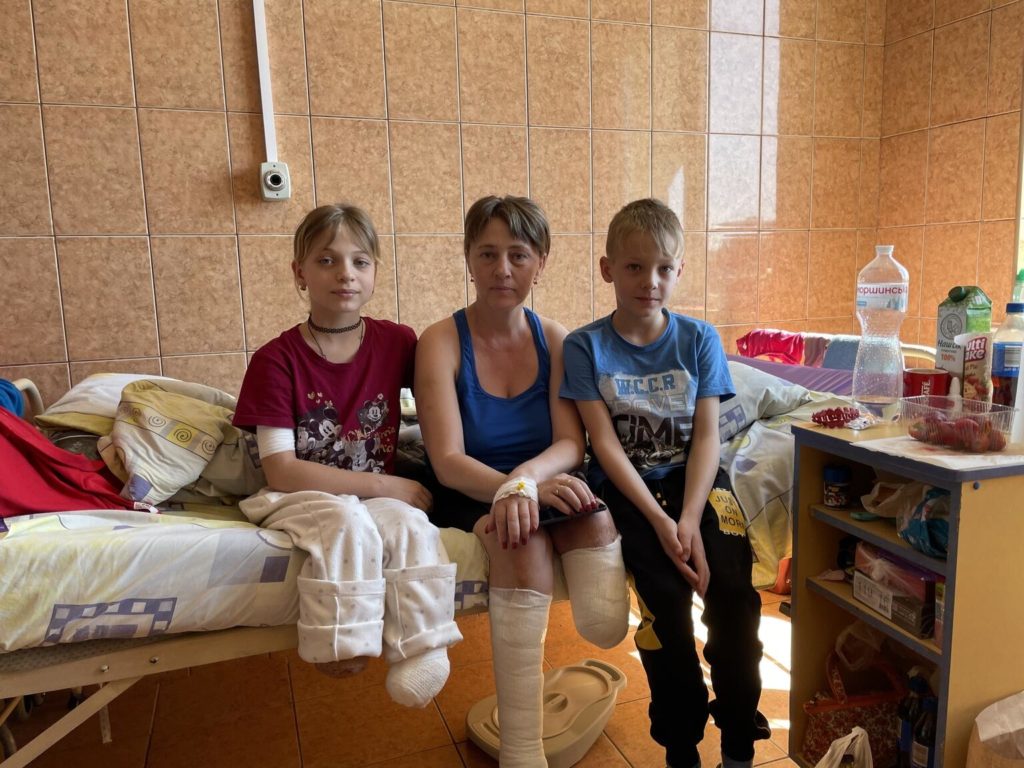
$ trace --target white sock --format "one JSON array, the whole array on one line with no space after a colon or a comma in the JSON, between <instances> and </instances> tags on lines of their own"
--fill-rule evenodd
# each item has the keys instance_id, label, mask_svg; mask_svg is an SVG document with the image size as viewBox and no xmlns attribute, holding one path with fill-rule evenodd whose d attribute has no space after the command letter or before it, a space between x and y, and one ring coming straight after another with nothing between
<instances>
[{"instance_id":1,"label":"white sock","mask_svg":"<svg viewBox=\"0 0 1024 768\"><path fill-rule=\"evenodd\" d=\"M601 648L611 648L622 642L628 632L630 604L621 544L621 536L617 536L612 543L601 547L574 549L561 554L562 564L571 603L573 617L577 630L582 637Z\"/></svg>"},{"instance_id":2,"label":"white sock","mask_svg":"<svg viewBox=\"0 0 1024 768\"><path fill-rule=\"evenodd\" d=\"M385 686L390 696L395 702L408 707L424 707L440 692L449 676L450 666L446 647L427 651L419 655L392 663L387 674Z\"/></svg>"},{"instance_id":3,"label":"white sock","mask_svg":"<svg viewBox=\"0 0 1024 768\"><path fill-rule=\"evenodd\" d=\"M546 633L551 596L527 589L491 588L489 594L489 610L492 640L493 666L496 685L501 745L499 763L502 768L547 768L542 741L543 725L543 646Z\"/></svg>"}]
</instances>

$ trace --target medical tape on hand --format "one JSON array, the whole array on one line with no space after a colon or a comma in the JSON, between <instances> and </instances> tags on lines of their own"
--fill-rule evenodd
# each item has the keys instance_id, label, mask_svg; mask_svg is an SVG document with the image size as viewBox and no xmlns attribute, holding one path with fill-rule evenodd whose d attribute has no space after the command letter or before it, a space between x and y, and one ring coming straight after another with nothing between
<instances>
[{"instance_id":1,"label":"medical tape on hand","mask_svg":"<svg viewBox=\"0 0 1024 768\"><path fill-rule=\"evenodd\" d=\"M519 476L505 481L499 488L494 496L493 503L510 496L520 496L536 502L538 499L538 490L536 481L531 478L524 476Z\"/></svg>"}]
</instances>

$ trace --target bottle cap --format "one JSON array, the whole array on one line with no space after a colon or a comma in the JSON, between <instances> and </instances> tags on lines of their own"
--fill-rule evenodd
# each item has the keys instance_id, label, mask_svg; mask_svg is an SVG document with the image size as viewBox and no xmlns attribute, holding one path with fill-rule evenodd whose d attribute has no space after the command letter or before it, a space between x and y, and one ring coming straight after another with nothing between
<instances>
[{"instance_id":1,"label":"bottle cap","mask_svg":"<svg viewBox=\"0 0 1024 768\"><path fill-rule=\"evenodd\" d=\"M1006 305L1006 313L1024 313L1024 302L1011 302Z\"/></svg>"},{"instance_id":2,"label":"bottle cap","mask_svg":"<svg viewBox=\"0 0 1024 768\"><path fill-rule=\"evenodd\" d=\"M1024 268L1023 268L1018 271L1016 278L1016 281L1020 282L1024 282Z\"/></svg>"},{"instance_id":3,"label":"bottle cap","mask_svg":"<svg viewBox=\"0 0 1024 768\"><path fill-rule=\"evenodd\" d=\"M892 255L894 249L894 245L875 245L876 255Z\"/></svg>"},{"instance_id":4,"label":"bottle cap","mask_svg":"<svg viewBox=\"0 0 1024 768\"><path fill-rule=\"evenodd\" d=\"M850 467L841 465L826 465L823 472L825 481L833 483L838 483L849 482L851 476Z\"/></svg>"}]
</instances>

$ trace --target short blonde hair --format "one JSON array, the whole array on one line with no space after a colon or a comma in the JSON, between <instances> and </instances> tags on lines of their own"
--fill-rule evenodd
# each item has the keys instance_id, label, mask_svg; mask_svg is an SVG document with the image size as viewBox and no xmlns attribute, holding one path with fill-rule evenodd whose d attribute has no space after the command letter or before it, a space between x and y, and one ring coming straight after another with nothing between
<instances>
[{"instance_id":1,"label":"short blonde hair","mask_svg":"<svg viewBox=\"0 0 1024 768\"><path fill-rule=\"evenodd\" d=\"M664 255L673 259L681 259L684 251L683 229L676 214L660 200L650 198L632 201L617 212L609 225L606 243L606 256L612 260L616 251L620 249L625 239L634 232L643 232L651 237Z\"/></svg>"},{"instance_id":2,"label":"short blonde hair","mask_svg":"<svg viewBox=\"0 0 1024 768\"><path fill-rule=\"evenodd\" d=\"M494 196L487 196L476 201L466 214L464 230L464 253L468 257L472 243L478 239L492 218L498 218L504 221L513 237L527 243L536 250L539 256L546 256L550 250L550 230L547 218L542 208L530 198L513 196L498 197Z\"/></svg>"},{"instance_id":3,"label":"short blonde hair","mask_svg":"<svg viewBox=\"0 0 1024 768\"><path fill-rule=\"evenodd\" d=\"M309 255L316 241L326 233L334 236L340 226L345 226L354 239L372 258L376 266L380 266L381 260L379 239L370 216L362 209L349 203L338 203L318 207L307 213L295 232L293 243L293 257L295 264L301 266Z\"/></svg>"}]
</instances>

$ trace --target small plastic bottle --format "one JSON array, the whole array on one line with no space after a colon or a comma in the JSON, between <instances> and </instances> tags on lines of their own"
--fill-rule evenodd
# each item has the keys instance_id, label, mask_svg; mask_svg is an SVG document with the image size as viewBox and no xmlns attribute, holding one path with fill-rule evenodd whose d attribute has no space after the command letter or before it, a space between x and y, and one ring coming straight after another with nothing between
<instances>
[{"instance_id":1,"label":"small plastic bottle","mask_svg":"<svg viewBox=\"0 0 1024 768\"><path fill-rule=\"evenodd\" d=\"M857 282L856 311L861 327L861 335L853 371L852 396L859 408L884 420L894 420L898 415L898 402L902 394L903 361L899 333L908 305L908 271L894 259L892 245L878 245L874 259L860 271Z\"/></svg>"},{"instance_id":2,"label":"small plastic bottle","mask_svg":"<svg viewBox=\"0 0 1024 768\"><path fill-rule=\"evenodd\" d=\"M1000 326L994 336L992 365L993 403L1013 407L1019 382L1022 351L1024 347L1024 303L1008 303L1006 311L1006 319Z\"/></svg>"}]
</instances>

